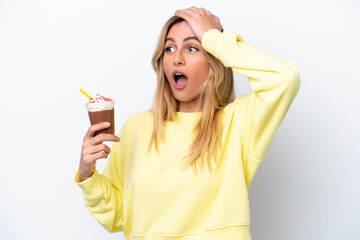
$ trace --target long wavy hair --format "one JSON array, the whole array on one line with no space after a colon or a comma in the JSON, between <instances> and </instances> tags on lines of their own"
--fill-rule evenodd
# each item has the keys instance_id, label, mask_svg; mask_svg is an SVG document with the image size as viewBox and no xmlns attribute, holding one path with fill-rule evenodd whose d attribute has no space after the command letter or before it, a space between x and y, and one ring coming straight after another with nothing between
<instances>
[{"instance_id":1,"label":"long wavy hair","mask_svg":"<svg viewBox=\"0 0 360 240\"><path fill-rule=\"evenodd\" d=\"M221 114L223 107L234 100L234 89L233 74L231 68L227 68L217 59L209 53L203 51L206 59L210 66L208 77L203 84L201 88L198 101L202 114L193 130L195 136L187 154L184 159L186 167L190 165L196 173L198 163L203 170L203 167L206 160L210 171L211 171L211 158L216 162L218 154L221 148ZM175 24L186 20L177 16L173 16L165 24L161 32L157 46L152 58L152 65L157 75L157 87L153 101L153 105L152 109L154 126L151 140L149 144L148 152L154 147L158 152L159 141L164 141L164 124L168 121L174 121L176 117L176 112L179 108L179 103L173 94L163 68L163 61L165 44L166 38L171 27Z\"/></svg>"}]
</instances>

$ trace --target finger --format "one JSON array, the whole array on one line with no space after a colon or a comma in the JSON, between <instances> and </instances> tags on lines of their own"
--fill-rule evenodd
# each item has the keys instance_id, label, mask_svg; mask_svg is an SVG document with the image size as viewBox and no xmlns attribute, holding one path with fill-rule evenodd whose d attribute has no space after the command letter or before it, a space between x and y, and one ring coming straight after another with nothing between
<instances>
[{"instance_id":1,"label":"finger","mask_svg":"<svg viewBox=\"0 0 360 240\"><path fill-rule=\"evenodd\" d=\"M222 33L224 31L221 23L219 17L215 16L217 15L211 14L214 20L218 23L219 27L219 29Z\"/></svg>"},{"instance_id":2,"label":"finger","mask_svg":"<svg viewBox=\"0 0 360 240\"><path fill-rule=\"evenodd\" d=\"M108 141L119 142L120 140L121 139L117 136L113 134L109 134L101 133L90 140L90 145L96 145L100 144L104 141Z\"/></svg>"},{"instance_id":3,"label":"finger","mask_svg":"<svg viewBox=\"0 0 360 240\"><path fill-rule=\"evenodd\" d=\"M182 10L179 10L175 11L175 16L178 16L182 18L187 21L190 19L192 14L191 13L191 12L186 9Z\"/></svg>"},{"instance_id":4,"label":"finger","mask_svg":"<svg viewBox=\"0 0 360 240\"><path fill-rule=\"evenodd\" d=\"M213 18L218 22L222 29L220 18L219 20L219 17L215 16L217 15L212 14Z\"/></svg>"},{"instance_id":5,"label":"finger","mask_svg":"<svg viewBox=\"0 0 360 240\"><path fill-rule=\"evenodd\" d=\"M195 7L192 7L185 10L191 15L200 14L204 12L199 9Z\"/></svg>"},{"instance_id":6,"label":"finger","mask_svg":"<svg viewBox=\"0 0 360 240\"><path fill-rule=\"evenodd\" d=\"M220 19L216 16L217 15L211 14L214 19L219 23L220 23Z\"/></svg>"},{"instance_id":7,"label":"finger","mask_svg":"<svg viewBox=\"0 0 360 240\"><path fill-rule=\"evenodd\" d=\"M193 6L190 8L188 9L194 12L201 12L205 9L201 8L198 8Z\"/></svg>"},{"instance_id":8,"label":"finger","mask_svg":"<svg viewBox=\"0 0 360 240\"><path fill-rule=\"evenodd\" d=\"M95 132L109 127L110 125L110 123L108 122L100 122L102 123L95 124L90 126L84 138L85 139L92 137L95 133Z\"/></svg>"},{"instance_id":9,"label":"finger","mask_svg":"<svg viewBox=\"0 0 360 240\"><path fill-rule=\"evenodd\" d=\"M186 12L177 12L176 11L175 16L177 16L183 19L187 22L189 22L187 23L191 22L191 15Z\"/></svg>"},{"instance_id":10,"label":"finger","mask_svg":"<svg viewBox=\"0 0 360 240\"><path fill-rule=\"evenodd\" d=\"M211 15L211 12L203 8L201 8L191 7L190 9L189 7L189 11L191 11L194 15L195 13L202 14Z\"/></svg>"},{"instance_id":11,"label":"finger","mask_svg":"<svg viewBox=\"0 0 360 240\"><path fill-rule=\"evenodd\" d=\"M199 8L199 11L201 11L209 15L211 15L211 12L203 8Z\"/></svg>"},{"instance_id":12,"label":"finger","mask_svg":"<svg viewBox=\"0 0 360 240\"><path fill-rule=\"evenodd\" d=\"M89 165L90 164L98 160L99 159L104 158L105 160L108 156L108 154L104 152L97 152L97 153L90 155L89 155L85 157L84 158L85 163Z\"/></svg>"},{"instance_id":13,"label":"finger","mask_svg":"<svg viewBox=\"0 0 360 240\"><path fill-rule=\"evenodd\" d=\"M211 13L208 11L202 8L203 9L193 7L191 8L190 8L182 10L178 10L179 12L178 11L179 16L183 18L188 22L192 21L190 20L196 20L194 19L200 20L198 19L203 19L203 17L206 17L211 16ZM180 15L183 14L183 16Z\"/></svg>"},{"instance_id":14,"label":"finger","mask_svg":"<svg viewBox=\"0 0 360 240\"><path fill-rule=\"evenodd\" d=\"M110 149L107 145L103 144L99 144L99 145L92 146L85 149L83 153L84 155L88 155L95 154L95 153L103 151L104 152L108 154L109 154L111 150Z\"/></svg>"},{"instance_id":15,"label":"finger","mask_svg":"<svg viewBox=\"0 0 360 240\"><path fill-rule=\"evenodd\" d=\"M197 13L201 13L200 12L197 8L193 7L191 8L190 8L179 10L178 11L185 13L186 13L190 16L192 16Z\"/></svg>"}]
</instances>

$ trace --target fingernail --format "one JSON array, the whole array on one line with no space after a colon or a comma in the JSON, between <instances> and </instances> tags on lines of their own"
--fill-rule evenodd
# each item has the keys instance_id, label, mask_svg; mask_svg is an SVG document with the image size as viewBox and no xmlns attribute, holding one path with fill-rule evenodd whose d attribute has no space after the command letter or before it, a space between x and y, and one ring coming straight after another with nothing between
<instances>
[{"instance_id":1,"label":"fingernail","mask_svg":"<svg viewBox=\"0 0 360 240\"><path fill-rule=\"evenodd\" d=\"M110 123L109 122L105 122L104 125L105 126L110 126Z\"/></svg>"}]
</instances>

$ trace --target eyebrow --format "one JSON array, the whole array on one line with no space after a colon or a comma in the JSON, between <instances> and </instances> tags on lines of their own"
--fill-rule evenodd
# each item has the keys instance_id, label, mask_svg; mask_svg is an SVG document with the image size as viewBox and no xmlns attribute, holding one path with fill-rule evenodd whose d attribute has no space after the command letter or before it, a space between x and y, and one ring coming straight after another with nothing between
<instances>
[{"instance_id":1,"label":"eyebrow","mask_svg":"<svg viewBox=\"0 0 360 240\"><path fill-rule=\"evenodd\" d=\"M183 40L183 42L193 39L196 40L200 42L197 37L191 36L193 37L188 37ZM170 41L174 42L176 41L172 38L166 38L165 42Z\"/></svg>"}]
</instances>

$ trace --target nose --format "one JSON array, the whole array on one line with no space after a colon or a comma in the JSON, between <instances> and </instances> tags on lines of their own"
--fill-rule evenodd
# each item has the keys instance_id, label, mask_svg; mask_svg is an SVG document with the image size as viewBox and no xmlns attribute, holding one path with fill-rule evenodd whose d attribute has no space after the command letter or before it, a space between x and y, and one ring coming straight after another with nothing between
<instances>
[{"instance_id":1,"label":"nose","mask_svg":"<svg viewBox=\"0 0 360 240\"><path fill-rule=\"evenodd\" d=\"M174 57L173 62L174 60L174 65L178 66L179 65L185 65L185 61L184 57L182 53L182 51L177 51Z\"/></svg>"}]
</instances>

